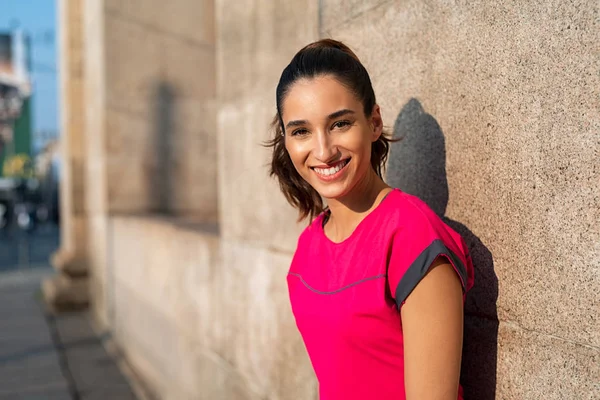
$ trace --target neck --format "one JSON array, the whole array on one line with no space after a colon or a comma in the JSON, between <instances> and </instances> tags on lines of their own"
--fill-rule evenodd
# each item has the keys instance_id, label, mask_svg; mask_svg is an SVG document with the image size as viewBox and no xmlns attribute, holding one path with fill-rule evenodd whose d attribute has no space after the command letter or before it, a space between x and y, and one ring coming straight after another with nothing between
<instances>
[{"instance_id":1,"label":"neck","mask_svg":"<svg viewBox=\"0 0 600 400\"><path fill-rule=\"evenodd\" d=\"M370 169L366 175L350 192L341 198L333 199L328 199L327 203L331 213L327 224L332 235L338 238L348 237L364 217L372 211L389 191L384 189L391 188L375 173L374 169Z\"/></svg>"}]
</instances>

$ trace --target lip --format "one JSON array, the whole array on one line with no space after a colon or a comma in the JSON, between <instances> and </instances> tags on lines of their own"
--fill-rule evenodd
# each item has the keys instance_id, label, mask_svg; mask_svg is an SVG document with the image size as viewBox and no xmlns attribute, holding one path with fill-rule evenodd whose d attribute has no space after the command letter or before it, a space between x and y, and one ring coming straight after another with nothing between
<instances>
[{"instance_id":1,"label":"lip","mask_svg":"<svg viewBox=\"0 0 600 400\"><path fill-rule=\"evenodd\" d=\"M349 163L350 165L351 158L346 158L348 159L341 160L331 165L325 166L325 168L330 168L335 166L342 162L347 161L343 168L334 174L326 176L320 174L313 169L316 168L323 168L319 166L315 167L311 167L311 168L315 174L321 181L325 182L329 182L337 180L345 174L348 168Z\"/></svg>"},{"instance_id":2,"label":"lip","mask_svg":"<svg viewBox=\"0 0 600 400\"><path fill-rule=\"evenodd\" d=\"M309 168L319 168L324 169L334 167L341 163L346 162L344 161L349 161L351 157L346 157L348 158L339 159L341 160L335 162L331 164L324 164L312 166Z\"/></svg>"}]
</instances>

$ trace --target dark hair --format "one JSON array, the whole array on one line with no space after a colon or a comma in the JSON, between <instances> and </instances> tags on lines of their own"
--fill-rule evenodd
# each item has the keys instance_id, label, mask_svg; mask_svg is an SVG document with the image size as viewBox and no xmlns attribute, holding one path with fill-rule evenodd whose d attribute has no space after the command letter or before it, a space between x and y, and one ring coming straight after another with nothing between
<instances>
[{"instance_id":1,"label":"dark hair","mask_svg":"<svg viewBox=\"0 0 600 400\"><path fill-rule=\"evenodd\" d=\"M300 79L331 75L349 90L356 95L363 105L364 115L370 116L376 103L374 91L367 71L353 51L341 42L331 39L323 39L308 45L300 50L293 58L290 63L283 71L276 89L276 96L277 114L274 118L271 126L273 133L273 138L266 142L266 146L273 148L270 175L278 178L280 188L289 203L299 210L299 221L309 216L310 220L324 210L322 198L316 190L298 174L285 147L285 140L282 116L282 103L293 84ZM379 177L382 177L390 145L391 140L384 131L380 136L378 140L372 143L371 154L371 165Z\"/></svg>"}]
</instances>

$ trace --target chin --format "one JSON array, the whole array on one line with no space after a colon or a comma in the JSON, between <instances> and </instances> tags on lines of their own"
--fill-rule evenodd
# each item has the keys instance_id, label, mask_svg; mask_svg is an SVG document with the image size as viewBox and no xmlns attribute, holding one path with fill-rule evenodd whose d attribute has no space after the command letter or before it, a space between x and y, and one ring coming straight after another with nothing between
<instances>
[{"instance_id":1,"label":"chin","mask_svg":"<svg viewBox=\"0 0 600 400\"><path fill-rule=\"evenodd\" d=\"M343 196L346 192L346 185L343 183L339 183L325 184L319 183L319 185L313 187L323 198L328 199L335 199Z\"/></svg>"}]
</instances>

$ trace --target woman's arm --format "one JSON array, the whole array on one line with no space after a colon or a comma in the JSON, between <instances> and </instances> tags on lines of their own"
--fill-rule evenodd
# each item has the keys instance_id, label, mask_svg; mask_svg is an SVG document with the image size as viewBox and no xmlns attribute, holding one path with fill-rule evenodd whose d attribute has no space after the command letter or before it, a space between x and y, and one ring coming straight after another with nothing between
<instances>
[{"instance_id":1,"label":"woman's arm","mask_svg":"<svg viewBox=\"0 0 600 400\"><path fill-rule=\"evenodd\" d=\"M438 257L425 276L407 298L401 309L404 343L405 387L407 400L457 400L462 350L463 328L463 296L461 284L458 275L444 257Z\"/></svg>"}]
</instances>

